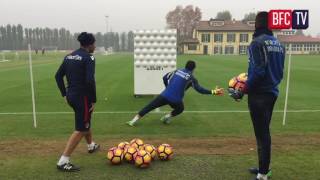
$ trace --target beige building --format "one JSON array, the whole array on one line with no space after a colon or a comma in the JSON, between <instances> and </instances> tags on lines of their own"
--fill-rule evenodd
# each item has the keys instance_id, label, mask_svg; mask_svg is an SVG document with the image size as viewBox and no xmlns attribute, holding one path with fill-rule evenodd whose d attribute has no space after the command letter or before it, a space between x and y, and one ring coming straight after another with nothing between
<instances>
[{"instance_id":1,"label":"beige building","mask_svg":"<svg viewBox=\"0 0 320 180\"><path fill-rule=\"evenodd\" d=\"M183 54L202 54L207 55L227 54L231 55L246 54L249 45L252 40L252 38L254 31L254 21L249 21L245 22L239 21L227 21L215 19L211 19L208 21L200 21L198 26L194 30L192 39L188 39L182 42L182 50L181 50Z\"/></svg>"},{"instance_id":2,"label":"beige building","mask_svg":"<svg viewBox=\"0 0 320 180\"><path fill-rule=\"evenodd\" d=\"M312 36L298 35L278 35L277 37L278 39L281 43L283 45L286 47L287 52L289 52L289 47L291 43L292 54L320 54L320 38L310 37Z\"/></svg>"},{"instance_id":3,"label":"beige building","mask_svg":"<svg viewBox=\"0 0 320 180\"><path fill-rule=\"evenodd\" d=\"M192 54L215 55L224 54L228 55L232 55L247 54L247 49L251 42L253 37L254 29L254 21L238 21L234 20L230 21L226 21L217 19L211 19L208 21L200 21L198 26L195 29L193 33L193 38L184 40L180 45L180 51L184 54ZM320 38L316 38L302 35L295 35L295 31L289 30L282 31L274 31L275 36L277 36L279 40L288 50L290 42L292 45L292 49L294 54L305 54L320 53Z\"/></svg>"}]
</instances>

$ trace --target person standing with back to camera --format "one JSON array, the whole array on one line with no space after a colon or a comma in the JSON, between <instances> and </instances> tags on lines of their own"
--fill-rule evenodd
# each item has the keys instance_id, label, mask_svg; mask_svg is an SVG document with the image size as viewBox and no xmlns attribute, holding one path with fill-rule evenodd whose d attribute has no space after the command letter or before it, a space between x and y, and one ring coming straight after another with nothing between
<instances>
[{"instance_id":1,"label":"person standing with back to camera","mask_svg":"<svg viewBox=\"0 0 320 180\"><path fill-rule=\"evenodd\" d=\"M249 169L250 173L257 175L253 180L267 180L271 175L271 170L269 169L271 157L271 143L270 126L274 105L277 99L279 92L278 86L283 78L283 73L285 57L285 49L273 35L272 31L268 27L268 12L259 12L256 17L255 22L255 31L253 35L253 39L248 49L249 55L248 80L246 82L245 88L241 91L235 91L230 93L231 96L237 100L241 99L244 93L248 93L248 105L253 126L257 144L258 162L259 166L258 168L254 167Z\"/></svg>"}]
</instances>

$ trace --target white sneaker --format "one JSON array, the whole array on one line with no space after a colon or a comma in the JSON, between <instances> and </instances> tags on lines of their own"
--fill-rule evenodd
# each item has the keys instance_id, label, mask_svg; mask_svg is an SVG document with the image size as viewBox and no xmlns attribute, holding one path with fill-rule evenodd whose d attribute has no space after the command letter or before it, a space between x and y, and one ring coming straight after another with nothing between
<instances>
[{"instance_id":1,"label":"white sneaker","mask_svg":"<svg viewBox=\"0 0 320 180\"><path fill-rule=\"evenodd\" d=\"M267 175L258 173L256 179L259 180L268 180L268 176Z\"/></svg>"},{"instance_id":2,"label":"white sneaker","mask_svg":"<svg viewBox=\"0 0 320 180\"><path fill-rule=\"evenodd\" d=\"M93 146L89 146L88 149L88 153L93 153L99 150L100 146L100 145L95 143Z\"/></svg>"}]
</instances>

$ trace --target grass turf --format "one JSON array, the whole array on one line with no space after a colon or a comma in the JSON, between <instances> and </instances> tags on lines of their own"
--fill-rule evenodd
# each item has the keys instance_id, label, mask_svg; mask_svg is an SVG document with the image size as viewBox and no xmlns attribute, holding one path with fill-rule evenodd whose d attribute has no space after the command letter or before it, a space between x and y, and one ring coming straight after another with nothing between
<instances>
[{"instance_id":1,"label":"grass turf","mask_svg":"<svg viewBox=\"0 0 320 180\"><path fill-rule=\"evenodd\" d=\"M170 126L164 126L158 121L162 114L151 114L145 117L136 128L125 127L124 122L132 118L134 114L154 97L133 98L133 56L129 54L117 54L109 56L97 56L96 73L98 102L96 108L97 112L115 112L129 111L128 113L108 114L94 114L93 128L96 139L101 141L116 138L122 138L126 140L136 137L156 139L179 138L183 139L193 137L199 138L234 137L253 138L253 132L252 127L248 113L185 113L175 119ZM76 163L84 167L80 173L74 174L65 174L56 172L54 165L61 151L44 156L17 154L19 155L6 157L7 153L0 151L0 179L63 179L68 178L91 179L191 179L247 179L252 177L246 173L246 168L257 163L255 152L242 155L181 155L177 154L173 161L164 163L158 162L153 164L150 169L142 171L127 165L113 167L106 165L105 154L101 153L91 156L75 153L73 158ZM66 141L73 129L73 114L38 114L38 129L32 129L32 115L8 115L0 114L0 140L4 142L12 140L23 139L39 140L43 141L50 140ZM13 56L5 56L12 61L0 63L0 100L1 104L0 113L15 112L32 112L30 86L26 54L22 53L17 61ZM288 110L320 110L319 93L320 89L318 76L320 69L319 56L292 56L292 69ZM43 55L33 55L34 61L34 72L37 112L71 112L71 108L66 105L60 95L54 81L54 75L64 54L58 53ZM226 87L229 78L247 70L247 56L188 56L178 56L179 67L183 67L184 63L189 59L194 59L198 62L195 76L204 87L212 88L216 85ZM314 168L319 167L320 157L318 152L320 148L316 143L306 144L303 149L296 150L288 149L288 152L273 152L272 166L274 179L315 179L317 175ZM307 139L312 135L319 135L320 130L319 111L314 112L292 112L288 114L287 126L282 126L282 112L274 113L272 125L272 134L279 136L301 135ZM220 111L247 110L246 99L239 103L234 102L228 97L216 97L200 95L190 89L186 94L185 103L185 111ZM280 87L281 92L275 110L283 110L284 100L285 78ZM170 110L167 106L161 111ZM44 152L47 147L43 147Z\"/></svg>"}]
</instances>

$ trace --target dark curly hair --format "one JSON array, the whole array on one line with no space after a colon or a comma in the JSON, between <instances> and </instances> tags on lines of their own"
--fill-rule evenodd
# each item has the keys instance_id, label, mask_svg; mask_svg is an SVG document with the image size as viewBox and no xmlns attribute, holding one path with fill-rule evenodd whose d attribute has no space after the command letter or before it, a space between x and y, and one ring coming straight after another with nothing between
<instances>
[{"instance_id":1,"label":"dark curly hair","mask_svg":"<svg viewBox=\"0 0 320 180\"><path fill-rule=\"evenodd\" d=\"M260 28L264 28L267 29L268 27L268 12L264 11L259 12L256 16L255 21L255 25L256 29Z\"/></svg>"},{"instance_id":2,"label":"dark curly hair","mask_svg":"<svg viewBox=\"0 0 320 180\"><path fill-rule=\"evenodd\" d=\"M187 61L187 62L185 66L186 69L190 71L193 71L195 69L196 65L196 63L194 61L191 60Z\"/></svg>"},{"instance_id":3,"label":"dark curly hair","mask_svg":"<svg viewBox=\"0 0 320 180\"><path fill-rule=\"evenodd\" d=\"M83 32L81 33L80 33L77 39L80 42L81 46L86 46L91 45L95 42L95 38L93 34L91 33Z\"/></svg>"}]
</instances>

